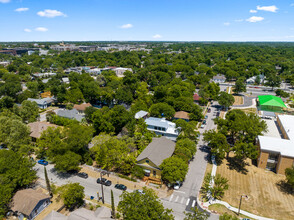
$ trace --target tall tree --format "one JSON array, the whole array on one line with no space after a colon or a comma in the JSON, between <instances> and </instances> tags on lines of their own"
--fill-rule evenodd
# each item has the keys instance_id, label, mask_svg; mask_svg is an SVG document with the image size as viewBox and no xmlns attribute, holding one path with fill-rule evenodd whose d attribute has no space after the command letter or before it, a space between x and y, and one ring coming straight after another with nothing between
<instances>
[{"instance_id":1,"label":"tall tree","mask_svg":"<svg viewBox=\"0 0 294 220\"><path fill-rule=\"evenodd\" d=\"M169 209L165 209L153 190L148 188L144 187L142 193L135 191L131 193L124 191L120 197L120 201L118 205L118 211L123 214L123 219L134 220L142 219L149 220L157 219L166 220L173 220L174 216L170 213L173 211Z\"/></svg>"},{"instance_id":2,"label":"tall tree","mask_svg":"<svg viewBox=\"0 0 294 220\"><path fill-rule=\"evenodd\" d=\"M271 87L273 91L274 86L275 87L280 87L281 82L281 78L277 75L274 73L270 74L267 78L266 76L266 81L268 81L264 84Z\"/></svg>"},{"instance_id":3,"label":"tall tree","mask_svg":"<svg viewBox=\"0 0 294 220\"><path fill-rule=\"evenodd\" d=\"M225 92L220 92L220 94L218 98L218 100L219 104L227 109L231 106L232 106L235 101L234 96Z\"/></svg>"},{"instance_id":4,"label":"tall tree","mask_svg":"<svg viewBox=\"0 0 294 220\"><path fill-rule=\"evenodd\" d=\"M165 159L160 166L160 167L162 170L161 174L162 176L163 181L167 182L168 183L176 183L176 181L183 181L188 171L188 164L182 159L176 156L172 156L172 157Z\"/></svg>"},{"instance_id":5,"label":"tall tree","mask_svg":"<svg viewBox=\"0 0 294 220\"><path fill-rule=\"evenodd\" d=\"M246 92L246 86L245 79L244 77L240 77L235 83L234 90L234 92L238 94L242 92Z\"/></svg>"},{"instance_id":6,"label":"tall tree","mask_svg":"<svg viewBox=\"0 0 294 220\"><path fill-rule=\"evenodd\" d=\"M209 216L208 215L208 214L203 211L200 210L196 207L195 207L191 209L192 213L190 212L183 212L185 213L185 217L184 220L207 220Z\"/></svg>"},{"instance_id":7,"label":"tall tree","mask_svg":"<svg viewBox=\"0 0 294 220\"><path fill-rule=\"evenodd\" d=\"M69 208L77 207L83 204L84 203L83 199L85 196L84 191L84 187L82 186L78 183L70 183L60 187L58 190L63 200L66 207Z\"/></svg>"}]
</instances>

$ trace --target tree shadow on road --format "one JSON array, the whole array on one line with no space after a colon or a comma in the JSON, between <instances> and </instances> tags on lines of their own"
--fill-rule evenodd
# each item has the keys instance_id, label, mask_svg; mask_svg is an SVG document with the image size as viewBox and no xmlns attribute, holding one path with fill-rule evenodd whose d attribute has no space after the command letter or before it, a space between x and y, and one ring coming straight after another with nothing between
<instances>
[{"instance_id":1,"label":"tree shadow on road","mask_svg":"<svg viewBox=\"0 0 294 220\"><path fill-rule=\"evenodd\" d=\"M77 173L73 172L58 172L55 168L51 168L53 169L50 169L50 172L54 173L59 179L67 179L72 177Z\"/></svg>"},{"instance_id":2,"label":"tree shadow on road","mask_svg":"<svg viewBox=\"0 0 294 220\"><path fill-rule=\"evenodd\" d=\"M228 163L227 164L230 170L236 170L238 172L246 175L248 173L248 169L246 169L246 166L250 165L246 162L235 157L230 157L228 158L227 159Z\"/></svg>"},{"instance_id":3,"label":"tree shadow on road","mask_svg":"<svg viewBox=\"0 0 294 220\"><path fill-rule=\"evenodd\" d=\"M291 188L291 184L290 186L287 182L288 181L282 180L278 182L277 181L276 185L281 192L291 195L294 195L294 191L292 187Z\"/></svg>"}]
</instances>

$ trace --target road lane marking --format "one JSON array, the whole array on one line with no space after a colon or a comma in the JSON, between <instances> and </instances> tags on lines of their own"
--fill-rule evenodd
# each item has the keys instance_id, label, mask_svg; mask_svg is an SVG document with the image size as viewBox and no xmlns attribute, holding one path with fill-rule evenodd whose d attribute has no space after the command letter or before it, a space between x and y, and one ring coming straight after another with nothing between
<instances>
[{"instance_id":1,"label":"road lane marking","mask_svg":"<svg viewBox=\"0 0 294 220\"><path fill-rule=\"evenodd\" d=\"M189 197L186 203L186 207L189 203L190 201L190 199Z\"/></svg>"},{"instance_id":2,"label":"road lane marking","mask_svg":"<svg viewBox=\"0 0 294 220\"><path fill-rule=\"evenodd\" d=\"M194 207L196 202L196 200L193 200L192 207Z\"/></svg>"},{"instance_id":3,"label":"road lane marking","mask_svg":"<svg viewBox=\"0 0 294 220\"><path fill-rule=\"evenodd\" d=\"M180 203L182 204L184 200L184 198L183 196Z\"/></svg>"},{"instance_id":4,"label":"road lane marking","mask_svg":"<svg viewBox=\"0 0 294 220\"><path fill-rule=\"evenodd\" d=\"M174 191L176 192L185 194L185 192L181 191Z\"/></svg>"},{"instance_id":5,"label":"road lane marking","mask_svg":"<svg viewBox=\"0 0 294 220\"><path fill-rule=\"evenodd\" d=\"M177 196L175 202L177 202L177 201L179 197L180 196Z\"/></svg>"},{"instance_id":6,"label":"road lane marking","mask_svg":"<svg viewBox=\"0 0 294 220\"><path fill-rule=\"evenodd\" d=\"M173 194L172 194L169 200L170 202L172 200L173 196Z\"/></svg>"}]
</instances>

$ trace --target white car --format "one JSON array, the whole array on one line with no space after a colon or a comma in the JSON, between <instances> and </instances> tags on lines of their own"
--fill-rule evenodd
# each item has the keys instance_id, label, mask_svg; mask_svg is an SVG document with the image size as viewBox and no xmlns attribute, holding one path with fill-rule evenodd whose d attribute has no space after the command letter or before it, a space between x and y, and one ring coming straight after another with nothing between
<instances>
[{"instance_id":1,"label":"white car","mask_svg":"<svg viewBox=\"0 0 294 220\"><path fill-rule=\"evenodd\" d=\"M200 124L202 125L199 127L203 129L205 126L204 124Z\"/></svg>"},{"instance_id":2,"label":"white car","mask_svg":"<svg viewBox=\"0 0 294 220\"><path fill-rule=\"evenodd\" d=\"M181 186L182 185L180 181L176 181L176 183L174 185L174 190L178 190Z\"/></svg>"}]
</instances>

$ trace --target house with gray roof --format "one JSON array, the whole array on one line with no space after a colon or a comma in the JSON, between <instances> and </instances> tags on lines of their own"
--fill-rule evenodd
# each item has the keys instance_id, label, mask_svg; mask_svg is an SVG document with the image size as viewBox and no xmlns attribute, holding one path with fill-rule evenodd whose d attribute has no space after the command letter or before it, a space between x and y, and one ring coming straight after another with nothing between
<instances>
[{"instance_id":1,"label":"house with gray roof","mask_svg":"<svg viewBox=\"0 0 294 220\"><path fill-rule=\"evenodd\" d=\"M84 115L79 114L79 112L75 109L70 110L66 109L58 109L56 113L58 116L70 119L75 119L80 122L81 122L84 117Z\"/></svg>"},{"instance_id":2,"label":"house with gray roof","mask_svg":"<svg viewBox=\"0 0 294 220\"><path fill-rule=\"evenodd\" d=\"M142 118L146 119L148 115L148 112L142 110L138 112L135 114L135 119L139 119Z\"/></svg>"},{"instance_id":3,"label":"house with gray roof","mask_svg":"<svg viewBox=\"0 0 294 220\"><path fill-rule=\"evenodd\" d=\"M153 138L152 142L147 146L137 158L137 165L142 167L144 169L145 175L146 176L155 178L161 180L161 171L160 166L164 160L172 156L174 152L175 148L175 142L165 137L162 137L158 138Z\"/></svg>"},{"instance_id":4,"label":"house with gray roof","mask_svg":"<svg viewBox=\"0 0 294 220\"><path fill-rule=\"evenodd\" d=\"M27 100L32 102L36 102L39 108L44 109L50 106L51 106L51 105L55 100L52 98L46 98L38 99L28 98Z\"/></svg>"}]
</instances>

